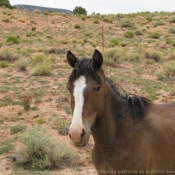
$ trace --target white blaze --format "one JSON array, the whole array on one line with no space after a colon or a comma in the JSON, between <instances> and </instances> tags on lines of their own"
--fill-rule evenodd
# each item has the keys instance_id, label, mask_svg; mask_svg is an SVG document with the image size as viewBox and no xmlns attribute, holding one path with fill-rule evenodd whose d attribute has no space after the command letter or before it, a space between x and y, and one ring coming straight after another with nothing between
<instances>
[{"instance_id":1,"label":"white blaze","mask_svg":"<svg viewBox=\"0 0 175 175\"><path fill-rule=\"evenodd\" d=\"M73 128L80 128L78 127L82 128L82 115L84 102L84 98L83 93L86 86L86 80L84 76L83 75L79 77L74 83L74 91L73 93L75 105L74 107L72 123L71 124L70 129Z\"/></svg>"}]
</instances>

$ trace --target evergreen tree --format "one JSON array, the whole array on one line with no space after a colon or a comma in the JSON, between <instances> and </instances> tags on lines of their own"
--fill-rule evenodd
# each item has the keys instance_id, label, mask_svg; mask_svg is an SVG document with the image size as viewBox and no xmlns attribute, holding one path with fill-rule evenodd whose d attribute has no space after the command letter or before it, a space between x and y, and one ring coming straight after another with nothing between
<instances>
[{"instance_id":1,"label":"evergreen tree","mask_svg":"<svg viewBox=\"0 0 175 175\"><path fill-rule=\"evenodd\" d=\"M0 0L0 6L5 6L7 8L11 8L12 10L12 7L9 1L10 0Z\"/></svg>"},{"instance_id":2,"label":"evergreen tree","mask_svg":"<svg viewBox=\"0 0 175 175\"><path fill-rule=\"evenodd\" d=\"M79 8L77 5L73 11L74 14L82 14L87 15L87 13L86 9L79 6Z\"/></svg>"}]
</instances>

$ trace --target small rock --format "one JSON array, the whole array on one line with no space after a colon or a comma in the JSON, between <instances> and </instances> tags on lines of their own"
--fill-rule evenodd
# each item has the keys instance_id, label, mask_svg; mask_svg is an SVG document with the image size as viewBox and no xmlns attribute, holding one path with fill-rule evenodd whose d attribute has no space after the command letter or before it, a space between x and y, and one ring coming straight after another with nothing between
<instances>
[{"instance_id":1,"label":"small rock","mask_svg":"<svg viewBox=\"0 0 175 175\"><path fill-rule=\"evenodd\" d=\"M60 88L58 87L60 86L54 86L51 88L56 89Z\"/></svg>"}]
</instances>

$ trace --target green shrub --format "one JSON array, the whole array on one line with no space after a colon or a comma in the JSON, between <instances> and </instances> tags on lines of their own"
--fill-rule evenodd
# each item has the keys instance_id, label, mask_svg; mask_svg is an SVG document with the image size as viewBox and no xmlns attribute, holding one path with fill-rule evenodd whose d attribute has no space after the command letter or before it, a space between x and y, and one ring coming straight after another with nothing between
<instances>
[{"instance_id":1,"label":"green shrub","mask_svg":"<svg viewBox=\"0 0 175 175\"><path fill-rule=\"evenodd\" d=\"M6 61L0 61L0 67L3 68L8 67L8 64L10 64Z\"/></svg>"},{"instance_id":2,"label":"green shrub","mask_svg":"<svg viewBox=\"0 0 175 175\"><path fill-rule=\"evenodd\" d=\"M172 17L169 21L171 22L169 23L175 23L175 17L173 19Z\"/></svg>"},{"instance_id":3,"label":"green shrub","mask_svg":"<svg viewBox=\"0 0 175 175\"><path fill-rule=\"evenodd\" d=\"M111 40L110 38L110 43L114 43L114 45L119 45L120 41L118 39L114 38L112 38Z\"/></svg>"},{"instance_id":4,"label":"green shrub","mask_svg":"<svg viewBox=\"0 0 175 175\"><path fill-rule=\"evenodd\" d=\"M86 20L87 16L85 15L81 15L81 18L83 21Z\"/></svg>"},{"instance_id":5,"label":"green shrub","mask_svg":"<svg viewBox=\"0 0 175 175\"><path fill-rule=\"evenodd\" d=\"M23 58L19 58L15 63L15 65L19 70L23 71L26 71L26 69L29 64L29 60L27 58L21 57Z\"/></svg>"},{"instance_id":6,"label":"green shrub","mask_svg":"<svg viewBox=\"0 0 175 175\"><path fill-rule=\"evenodd\" d=\"M94 24L99 24L100 23L98 19L95 19L94 22Z\"/></svg>"},{"instance_id":7,"label":"green shrub","mask_svg":"<svg viewBox=\"0 0 175 175\"><path fill-rule=\"evenodd\" d=\"M6 41L6 42L10 42L15 44L19 44L20 43L19 39L13 36L9 36Z\"/></svg>"},{"instance_id":8,"label":"green shrub","mask_svg":"<svg viewBox=\"0 0 175 175\"><path fill-rule=\"evenodd\" d=\"M114 48L107 50L103 52L104 62L105 64L111 66L115 67L117 63L121 63L121 62L126 60L125 53L122 49L117 48Z\"/></svg>"},{"instance_id":9,"label":"green shrub","mask_svg":"<svg viewBox=\"0 0 175 175\"><path fill-rule=\"evenodd\" d=\"M159 25L165 25L165 22L163 20L160 20L156 21L154 25L156 26Z\"/></svg>"},{"instance_id":10,"label":"green shrub","mask_svg":"<svg viewBox=\"0 0 175 175\"><path fill-rule=\"evenodd\" d=\"M133 22L129 19L124 19L123 21L122 19L121 26L124 27L131 27L135 25L134 22Z\"/></svg>"},{"instance_id":11,"label":"green shrub","mask_svg":"<svg viewBox=\"0 0 175 175\"><path fill-rule=\"evenodd\" d=\"M133 38L134 37L134 33L130 31L128 31L123 35L127 38Z\"/></svg>"},{"instance_id":12,"label":"green shrub","mask_svg":"<svg viewBox=\"0 0 175 175\"><path fill-rule=\"evenodd\" d=\"M64 165L64 166L69 164L73 162L73 158L75 162L76 155L77 156L75 152L64 143L61 142L57 143L53 137L49 134L47 132L44 128L40 127L31 127L33 128L26 129L26 131L18 135L20 144L16 152L18 156L17 159L17 164L22 166L25 168L29 168L32 170L46 170L54 168L59 168Z\"/></svg>"},{"instance_id":13,"label":"green shrub","mask_svg":"<svg viewBox=\"0 0 175 175\"><path fill-rule=\"evenodd\" d=\"M2 18L2 21L5 22L10 22L10 18L6 16Z\"/></svg>"},{"instance_id":14,"label":"green shrub","mask_svg":"<svg viewBox=\"0 0 175 175\"><path fill-rule=\"evenodd\" d=\"M148 49L145 53L145 58L147 59L151 59L155 61L155 62L159 62L163 60L163 57L161 52L156 51Z\"/></svg>"},{"instance_id":15,"label":"green shrub","mask_svg":"<svg viewBox=\"0 0 175 175\"><path fill-rule=\"evenodd\" d=\"M168 30L169 33L175 34L175 27L170 27Z\"/></svg>"},{"instance_id":16,"label":"green shrub","mask_svg":"<svg viewBox=\"0 0 175 175\"><path fill-rule=\"evenodd\" d=\"M135 31L135 35L144 35L144 31L142 29L138 29Z\"/></svg>"},{"instance_id":17,"label":"green shrub","mask_svg":"<svg viewBox=\"0 0 175 175\"><path fill-rule=\"evenodd\" d=\"M17 125L11 126L10 129L10 133L12 134L16 134L20 132L22 132L26 129L26 125L18 124Z\"/></svg>"},{"instance_id":18,"label":"green shrub","mask_svg":"<svg viewBox=\"0 0 175 175\"><path fill-rule=\"evenodd\" d=\"M164 74L162 73L157 73L156 75L159 81L163 81L165 78Z\"/></svg>"},{"instance_id":19,"label":"green shrub","mask_svg":"<svg viewBox=\"0 0 175 175\"><path fill-rule=\"evenodd\" d=\"M175 76L175 61L170 61L163 64L164 75L165 74L167 76Z\"/></svg>"},{"instance_id":20,"label":"green shrub","mask_svg":"<svg viewBox=\"0 0 175 175\"><path fill-rule=\"evenodd\" d=\"M152 32L149 36L150 38L159 39L161 35L162 34L160 34L157 32Z\"/></svg>"},{"instance_id":21,"label":"green shrub","mask_svg":"<svg viewBox=\"0 0 175 175\"><path fill-rule=\"evenodd\" d=\"M5 153L9 152L9 151L14 149L14 144L13 146L12 141L8 140L6 140L0 143L0 155L1 155Z\"/></svg>"},{"instance_id":22,"label":"green shrub","mask_svg":"<svg viewBox=\"0 0 175 175\"><path fill-rule=\"evenodd\" d=\"M130 61L133 61L138 62L139 61L141 56L138 52L133 50L134 51L128 51L126 55L126 59Z\"/></svg>"},{"instance_id":23,"label":"green shrub","mask_svg":"<svg viewBox=\"0 0 175 175\"><path fill-rule=\"evenodd\" d=\"M52 61L49 59L44 59L44 61L43 62L36 65L32 70L31 75L34 76L40 76L51 75L52 73Z\"/></svg>"},{"instance_id":24,"label":"green shrub","mask_svg":"<svg viewBox=\"0 0 175 175\"><path fill-rule=\"evenodd\" d=\"M37 65L38 63L42 63L46 57L45 56L44 54L38 54L36 55L35 55L33 59L31 61L32 65Z\"/></svg>"},{"instance_id":25,"label":"green shrub","mask_svg":"<svg viewBox=\"0 0 175 175\"><path fill-rule=\"evenodd\" d=\"M152 20L151 16L150 18L149 16L147 19L148 22L151 22Z\"/></svg>"},{"instance_id":26,"label":"green shrub","mask_svg":"<svg viewBox=\"0 0 175 175\"><path fill-rule=\"evenodd\" d=\"M0 60L8 61L12 61L16 60L21 57L19 54L7 49L5 50L0 51Z\"/></svg>"},{"instance_id":27,"label":"green shrub","mask_svg":"<svg viewBox=\"0 0 175 175\"><path fill-rule=\"evenodd\" d=\"M105 22L107 22L112 23L112 19L108 17L104 17L103 20Z\"/></svg>"},{"instance_id":28,"label":"green shrub","mask_svg":"<svg viewBox=\"0 0 175 175\"><path fill-rule=\"evenodd\" d=\"M74 28L78 29L82 27L81 26L80 24L76 24L75 23Z\"/></svg>"}]
</instances>

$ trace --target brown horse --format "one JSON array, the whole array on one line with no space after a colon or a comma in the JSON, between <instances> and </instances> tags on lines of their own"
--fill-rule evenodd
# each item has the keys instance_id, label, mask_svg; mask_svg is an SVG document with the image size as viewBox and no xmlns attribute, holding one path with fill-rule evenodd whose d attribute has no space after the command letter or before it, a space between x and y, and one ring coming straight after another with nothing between
<instances>
[{"instance_id":1,"label":"brown horse","mask_svg":"<svg viewBox=\"0 0 175 175\"><path fill-rule=\"evenodd\" d=\"M68 63L74 68L68 80L68 90L70 91L71 99L71 106L73 113L73 117L71 125L69 129L69 136L75 146L83 146L87 144L91 133L94 139L94 147L92 155L92 159L96 169L99 174L107 175L116 174L123 174L127 175L134 174L175 174L175 102L163 104L154 104L147 99L139 96L130 96L121 94L117 85L114 85L109 79L105 77L102 67L103 57L99 51L95 50L92 59L86 59L86 58L79 60L69 51L67 54Z\"/></svg>"}]
</instances>

